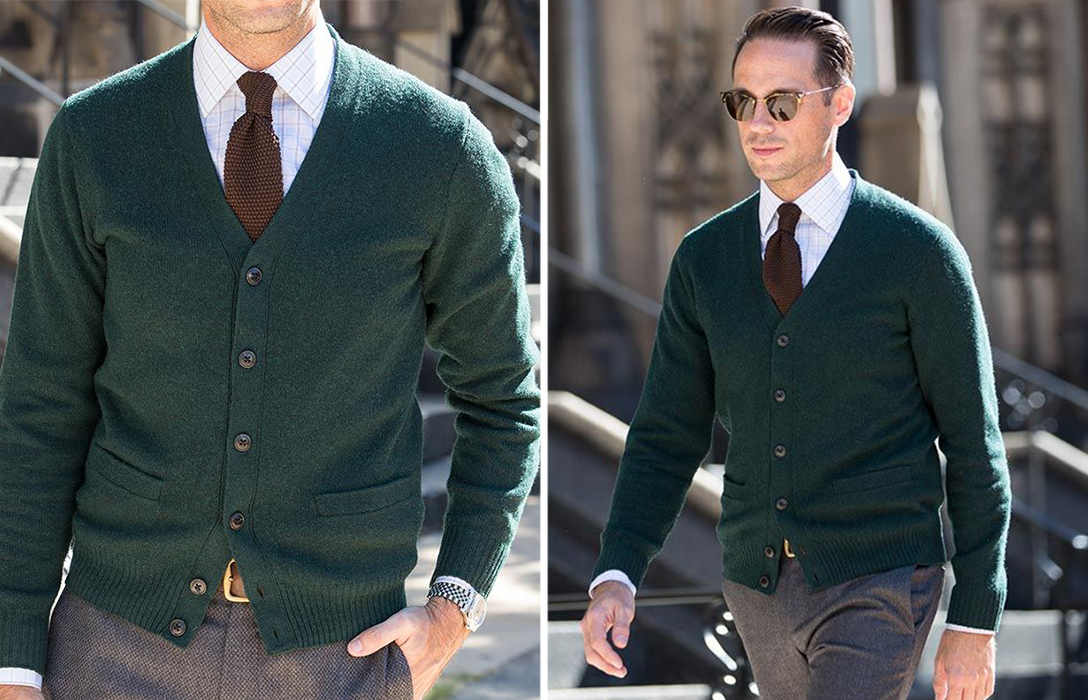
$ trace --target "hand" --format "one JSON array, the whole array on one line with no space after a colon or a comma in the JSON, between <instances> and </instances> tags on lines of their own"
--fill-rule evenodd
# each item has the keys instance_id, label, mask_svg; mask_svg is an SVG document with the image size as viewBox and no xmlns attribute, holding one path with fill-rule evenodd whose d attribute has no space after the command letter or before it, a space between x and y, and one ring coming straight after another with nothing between
<instances>
[{"instance_id":1,"label":"hand","mask_svg":"<svg viewBox=\"0 0 1088 700\"><path fill-rule=\"evenodd\" d=\"M613 647L623 648L627 646L630 630L630 625L634 618L635 610L634 596L626 585L617 581L604 581L593 588L593 597L580 623L584 641L586 662L610 675L621 678L628 674L622 660ZM612 645L607 638L608 629L612 629Z\"/></svg>"},{"instance_id":2,"label":"hand","mask_svg":"<svg viewBox=\"0 0 1088 700\"><path fill-rule=\"evenodd\" d=\"M445 598L436 596L429 599L425 606L407 606L384 621L365 630L352 639L347 651L354 656L366 656L393 642L399 645L409 663L413 688L413 700L421 700L459 649L470 632L464 623L464 616L456 604ZM354 642L358 642L362 645L356 650Z\"/></svg>"},{"instance_id":3,"label":"hand","mask_svg":"<svg viewBox=\"0 0 1088 700\"><path fill-rule=\"evenodd\" d=\"M31 686L12 684L0 684L0 700L44 700L44 695L41 691Z\"/></svg>"},{"instance_id":4,"label":"hand","mask_svg":"<svg viewBox=\"0 0 1088 700\"><path fill-rule=\"evenodd\" d=\"M940 640L936 656L933 685L936 700L984 700L994 693L996 644L993 635L945 629Z\"/></svg>"}]
</instances>

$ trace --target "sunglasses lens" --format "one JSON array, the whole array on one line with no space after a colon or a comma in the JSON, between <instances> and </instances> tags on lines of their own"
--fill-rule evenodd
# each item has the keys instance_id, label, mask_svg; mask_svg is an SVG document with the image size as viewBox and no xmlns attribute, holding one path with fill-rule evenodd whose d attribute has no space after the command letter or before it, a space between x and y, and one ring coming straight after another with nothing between
<instances>
[{"instance_id":1,"label":"sunglasses lens","mask_svg":"<svg viewBox=\"0 0 1088 700\"><path fill-rule=\"evenodd\" d=\"M738 121L744 121L748 119L752 116L754 103L750 96L743 93L731 93L727 93L725 105L729 114L734 119Z\"/></svg>"},{"instance_id":2,"label":"sunglasses lens","mask_svg":"<svg viewBox=\"0 0 1088 700\"><path fill-rule=\"evenodd\" d=\"M785 95L773 95L768 97L766 101L766 106L771 117L777 121L785 122L794 118L798 110L799 100L796 95L789 94Z\"/></svg>"}]
</instances>

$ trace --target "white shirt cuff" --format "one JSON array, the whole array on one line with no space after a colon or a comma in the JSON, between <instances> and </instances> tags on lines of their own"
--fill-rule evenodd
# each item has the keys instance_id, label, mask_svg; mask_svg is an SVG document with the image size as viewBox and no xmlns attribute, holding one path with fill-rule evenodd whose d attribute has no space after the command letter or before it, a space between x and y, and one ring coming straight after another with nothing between
<instances>
[{"instance_id":1,"label":"white shirt cuff","mask_svg":"<svg viewBox=\"0 0 1088 700\"><path fill-rule=\"evenodd\" d=\"M0 685L20 685L31 686L41 691L43 678L41 674L29 669L18 667L0 667Z\"/></svg>"},{"instance_id":2,"label":"white shirt cuff","mask_svg":"<svg viewBox=\"0 0 1088 700\"><path fill-rule=\"evenodd\" d=\"M456 576L443 575L435 578L435 583L444 581L460 585L468 589L475 595L477 591L470 583Z\"/></svg>"},{"instance_id":3,"label":"white shirt cuff","mask_svg":"<svg viewBox=\"0 0 1088 700\"><path fill-rule=\"evenodd\" d=\"M973 633L994 635L994 631L992 630L976 628L947 623L946 622L945 627L953 630Z\"/></svg>"},{"instance_id":4,"label":"white shirt cuff","mask_svg":"<svg viewBox=\"0 0 1088 700\"><path fill-rule=\"evenodd\" d=\"M619 581L625 584L630 590L633 596L636 592L636 588L627 575L623 571L616 569L611 569L603 572L594 579L590 584L588 589L588 593L591 599L593 596L593 588L605 581Z\"/></svg>"}]
</instances>

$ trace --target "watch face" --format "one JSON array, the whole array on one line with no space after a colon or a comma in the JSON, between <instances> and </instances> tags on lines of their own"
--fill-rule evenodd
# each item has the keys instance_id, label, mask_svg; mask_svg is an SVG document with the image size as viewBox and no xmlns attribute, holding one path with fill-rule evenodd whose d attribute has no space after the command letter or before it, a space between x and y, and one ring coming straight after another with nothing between
<instances>
[{"instance_id":1,"label":"watch face","mask_svg":"<svg viewBox=\"0 0 1088 700\"><path fill-rule=\"evenodd\" d=\"M486 614L486 603L483 596L476 596L469 609L466 613L467 625L474 630L479 627L482 623Z\"/></svg>"}]
</instances>

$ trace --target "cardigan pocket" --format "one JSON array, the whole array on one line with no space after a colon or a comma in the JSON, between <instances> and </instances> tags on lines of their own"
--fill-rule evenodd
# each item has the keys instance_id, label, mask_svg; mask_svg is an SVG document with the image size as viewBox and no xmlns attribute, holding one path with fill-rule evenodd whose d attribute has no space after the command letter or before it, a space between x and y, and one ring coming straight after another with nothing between
<instances>
[{"instance_id":1,"label":"cardigan pocket","mask_svg":"<svg viewBox=\"0 0 1088 700\"><path fill-rule=\"evenodd\" d=\"M150 500L157 501L160 497L163 480L158 477L140 470L119 458L97 443L92 441L86 465L113 484L139 497Z\"/></svg>"},{"instance_id":2,"label":"cardigan pocket","mask_svg":"<svg viewBox=\"0 0 1088 700\"><path fill-rule=\"evenodd\" d=\"M911 464L905 464L836 479L831 482L832 489L837 493L847 493L878 488L900 484L913 479L913 469Z\"/></svg>"},{"instance_id":3,"label":"cardigan pocket","mask_svg":"<svg viewBox=\"0 0 1088 700\"><path fill-rule=\"evenodd\" d=\"M314 498L314 504L318 514L322 516L327 516L374 511L397 504L421 493L415 481L408 476L403 476L391 481L377 485L345 491L318 493Z\"/></svg>"},{"instance_id":4,"label":"cardigan pocket","mask_svg":"<svg viewBox=\"0 0 1088 700\"><path fill-rule=\"evenodd\" d=\"M727 472L723 473L722 486L724 495L731 498L743 498L746 490L744 483L733 480Z\"/></svg>"}]
</instances>

